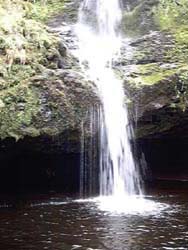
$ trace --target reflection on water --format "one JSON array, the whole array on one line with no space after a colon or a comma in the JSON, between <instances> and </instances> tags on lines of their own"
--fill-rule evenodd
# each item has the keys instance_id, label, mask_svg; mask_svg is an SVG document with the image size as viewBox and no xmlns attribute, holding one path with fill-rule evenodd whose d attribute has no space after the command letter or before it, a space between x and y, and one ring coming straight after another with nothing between
<instances>
[{"instance_id":1,"label":"reflection on water","mask_svg":"<svg viewBox=\"0 0 188 250\"><path fill-rule=\"evenodd\" d=\"M100 210L101 202L98 200L78 201L63 199L59 197L29 203L10 207L2 206L0 210L0 249L3 250L40 250L44 249L57 250L79 249L84 250L115 250L170 249L188 249L188 200L182 195L171 196L147 197L147 207L153 206L153 213L151 209L141 212L127 213L117 213L113 211L107 211L104 209ZM137 201L137 211L141 211Z\"/></svg>"}]
</instances>

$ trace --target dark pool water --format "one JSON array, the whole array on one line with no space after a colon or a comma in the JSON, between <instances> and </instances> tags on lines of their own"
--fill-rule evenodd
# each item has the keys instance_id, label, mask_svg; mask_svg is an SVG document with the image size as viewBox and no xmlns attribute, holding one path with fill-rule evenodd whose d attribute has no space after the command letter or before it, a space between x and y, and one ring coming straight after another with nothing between
<instances>
[{"instance_id":1,"label":"dark pool water","mask_svg":"<svg viewBox=\"0 0 188 250\"><path fill-rule=\"evenodd\" d=\"M148 250L153 249L188 249L188 197L185 195L177 194L175 195L160 195L147 197L148 202L145 209L137 203L137 208L131 213L131 209L126 212L120 211L104 211L99 208L99 203L92 201L78 201L61 197L41 198L37 198L25 201L10 203L8 208L3 202L0 209L0 250L40 250L44 249L57 250L67 250L71 249L86 250L140 250L144 249ZM125 206L123 199L120 203ZM152 205L150 208L150 201Z\"/></svg>"}]
</instances>

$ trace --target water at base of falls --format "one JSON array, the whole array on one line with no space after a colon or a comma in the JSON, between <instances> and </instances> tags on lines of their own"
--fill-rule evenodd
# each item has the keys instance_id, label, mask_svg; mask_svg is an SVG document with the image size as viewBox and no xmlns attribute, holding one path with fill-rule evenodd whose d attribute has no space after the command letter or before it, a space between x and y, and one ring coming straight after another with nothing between
<instances>
[{"instance_id":1,"label":"water at base of falls","mask_svg":"<svg viewBox=\"0 0 188 250\"><path fill-rule=\"evenodd\" d=\"M174 195L167 195L165 190L163 194L157 189L157 194L144 200L145 206L143 209L143 200L138 207L136 202L134 207L128 205L126 210L122 212L122 209L114 212L106 211L105 202L100 203L87 200L83 200L76 201L69 198L65 199L60 195L51 196L45 195L23 197L19 202L13 197L8 203L11 207L1 207L5 205L2 198L0 203L1 213L1 222L0 226L1 238L1 245L3 250L22 249L28 250L35 249L48 249L59 250L66 249L89 250L109 249L113 250L158 249L182 249L187 250L188 236L188 225L187 221L188 213L187 190L181 190Z\"/></svg>"},{"instance_id":2,"label":"water at base of falls","mask_svg":"<svg viewBox=\"0 0 188 250\"><path fill-rule=\"evenodd\" d=\"M119 0L84 0L80 6L79 15L79 20L75 28L79 43L79 48L77 52L81 63L89 79L93 80L97 86L101 100L102 106L100 110L100 119L98 119L99 125L100 143L99 147L100 151L100 172L99 180L100 196L112 196L116 198L127 197L131 195L142 195L141 184L141 179L136 165L134 161L130 143L131 135L131 127L129 123L127 108L125 104L125 99L123 87L123 82L117 78L113 70L113 58L119 54L122 39L118 31L121 19L121 10ZM80 182L83 182L83 175ZM82 166L82 176L84 169ZM81 185L83 191L83 183ZM95 124L95 121L90 122Z\"/></svg>"}]
</instances>

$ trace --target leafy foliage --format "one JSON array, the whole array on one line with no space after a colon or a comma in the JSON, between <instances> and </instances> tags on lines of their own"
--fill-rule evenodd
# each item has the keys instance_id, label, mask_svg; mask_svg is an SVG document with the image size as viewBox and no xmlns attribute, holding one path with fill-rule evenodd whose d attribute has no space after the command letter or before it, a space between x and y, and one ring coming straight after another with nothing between
<instances>
[{"instance_id":1,"label":"leafy foliage","mask_svg":"<svg viewBox=\"0 0 188 250\"><path fill-rule=\"evenodd\" d=\"M160 28L165 31L170 32L173 34L175 39L176 45L174 49L169 55L172 59L172 57L176 60L180 60L186 62L188 58L188 1L186 0L160 0L159 6L155 8L155 19Z\"/></svg>"},{"instance_id":2,"label":"leafy foliage","mask_svg":"<svg viewBox=\"0 0 188 250\"><path fill-rule=\"evenodd\" d=\"M21 127L23 128L31 123L33 118L37 114L39 107L38 98L38 94L31 85L33 77L42 73L45 68L51 68L51 64L53 64L49 58L58 53L57 49L59 42L55 35L49 33L44 21L58 11L57 8L63 8L62 0L56 0L52 1L48 0L33 1L15 0L0 0L0 137L12 136L18 139L17 129Z\"/></svg>"},{"instance_id":3,"label":"leafy foliage","mask_svg":"<svg viewBox=\"0 0 188 250\"><path fill-rule=\"evenodd\" d=\"M187 0L160 0L160 4L158 5L156 14L157 20L158 20L160 25L163 29L167 29L176 28L180 25L187 25L188 19L188 4Z\"/></svg>"}]
</instances>

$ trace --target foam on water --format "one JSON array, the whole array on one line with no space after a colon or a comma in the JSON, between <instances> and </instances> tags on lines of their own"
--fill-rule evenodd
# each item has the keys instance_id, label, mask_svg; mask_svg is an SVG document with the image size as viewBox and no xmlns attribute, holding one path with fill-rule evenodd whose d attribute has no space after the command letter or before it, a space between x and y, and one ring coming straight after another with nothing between
<instances>
[{"instance_id":1,"label":"foam on water","mask_svg":"<svg viewBox=\"0 0 188 250\"><path fill-rule=\"evenodd\" d=\"M145 215L147 216L162 213L160 212L169 207L165 204L161 203L152 201L152 200L142 198L138 196L120 197L112 197L108 196L106 197L102 197L99 201L98 205L100 210L109 212L115 214L119 214L123 213L124 214L128 214L132 215L137 214Z\"/></svg>"},{"instance_id":2,"label":"foam on water","mask_svg":"<svg viewBox=\"0 0 188 250\"><path fill-rule=\"evenodd\" d=\"M141 197L136 195L132 195L132 196L117 197L111 196L102 196L94 198L76 200L76 202L81 203L85 203L92 204L100 210L109 215L134 215L149 216L153 215L158 216L160 216L162 212L170 210L169 209L169 205L167 204L152 200L154 198L152 197Z\"/></svg>"}]
</instances>

